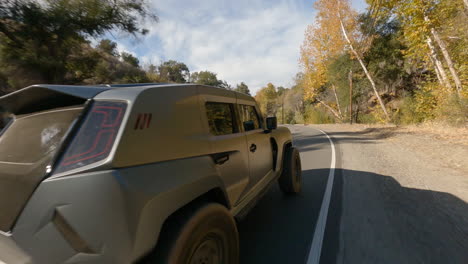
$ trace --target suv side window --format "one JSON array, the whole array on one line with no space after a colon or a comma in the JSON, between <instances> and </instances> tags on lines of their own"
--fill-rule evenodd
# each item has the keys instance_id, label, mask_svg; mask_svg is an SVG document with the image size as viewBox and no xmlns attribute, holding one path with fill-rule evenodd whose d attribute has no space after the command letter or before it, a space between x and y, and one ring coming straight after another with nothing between
<instances>
[{"instance_id":1,"label":"suv side window","mask_svg":"<svg viewBox=\"0 0 468 264\"><path fill-rule=\"evenodd\" d=\"M244 129L245 132L257 129L260 129L262 125L257 112L254 106L246 105L241 105L239 106L240 110L241 122L242 122Z\"/></svg>"},{"instance_id":2,"label":"suv side window","mask_svg":"<svg viewBox=\"0 0 468 264\"><path fill-rule=\"evenodd\" d=\"M0 110L0 137L4 131L5 133L6 128L12 123L13 119L11 116L6 113L2 113Z\"/></svg>"},{"instance_id":3,"label":"suv side window","mask_svg":"<svg viewBox=\"0 0 468 264\"><path fill-rule=\"evenodd\" d=\"M234 105L229 103L207 102L206 107L207 114L209 127L211 134L219 136L220 135L225 135L234 133L238 132L235 120L234 109Z\"/></svg>"}]
</instances>

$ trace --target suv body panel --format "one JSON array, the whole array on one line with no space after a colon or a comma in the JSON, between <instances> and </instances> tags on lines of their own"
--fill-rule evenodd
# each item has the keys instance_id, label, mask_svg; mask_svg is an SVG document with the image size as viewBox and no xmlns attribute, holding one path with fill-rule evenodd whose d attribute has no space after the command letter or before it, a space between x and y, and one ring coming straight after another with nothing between
<instances>
[{"instance_id":1,"label":"suv body panel","mask_svg":"<svg viewBox=\"0 0 468 264\"><path fill-rule=\"evenodd\" d=\"M249 182L249 162L247 150L247 145L245 136L239 129L239 125L237 128L239 132L220 136L213 135L209 132L208 119L206 114L206 103L213 102L221 103L236 104L236 93L232 91L218 89L204 86L200 86L198 89L199 95L199 112L202 113L201 118L201 122L211 148L211 153L221 153L228 152L229 160L225 163L217 167L219 175L225 184L226 188L225 192L227 193L230 204L235 205Z\"/></svg>"},{"instance_id":2,"label":"suv body panel","mask_svg":"<svg viewBox=\"0 0 468 264\"><path fill-rule=\"evenodd\" d=\"M74 263L78 262L95 263L129 263L138 260L154 248L164 222L173 213L213 189L220 190L225 196L228 208L234 216L239 216L281 173L284 146L291 143L291 134L287 128L281 127L268 133L260 129L245 133L239 124L239 133L217 136L210 134L205 106L206 102L224 102L236 105L243 104L255 106L262 120L261 114L253 98L239 93L206 86L185 84L181 85L154 85L97 90L92 100L126 101L128 106L112 151L106 160L98 164L51 176L39 185L21 213L10 234L0 233L0 260L9 263ZM258 162L265 161L259 167L267 173L261 177L251 172L257 170L249 158L249 142L257 144L257 148L266 149ZM151 123L142 129L136 127L138 114L152 114ZM275 170L272 166L271 140L275 141L279 149ZM222 164L216 164L213 158L217 153L229 153L229 160ZM252 137L248 139L250 134L258 136L261 142Z\"/></svg>"}]
</instances>

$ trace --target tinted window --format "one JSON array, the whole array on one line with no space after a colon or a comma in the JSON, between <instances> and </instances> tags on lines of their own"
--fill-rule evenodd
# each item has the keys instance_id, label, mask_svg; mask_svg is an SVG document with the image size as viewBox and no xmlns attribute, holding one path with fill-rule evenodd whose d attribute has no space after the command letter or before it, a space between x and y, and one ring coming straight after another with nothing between
<instances>
[{"instance_id":1,"label":"tinted window","mask_svg":"<svg viewBox=\"0 0 468 264\"><path fill-rule=\"evenodd\" d=\"M12 115L6 112L4 112L0 111L0 136L4 130L9 126L12 120Z\"/></svg>"},{"instance_id":2,"label":"tinted window","mask_svg":"<svg viewBox=\"0 0 468 264\"><path fill-rule=\"evenodd\" d=\"M261 127L261 122L254 106L244 105L240 105L240 109L241 121L243 125L245 131L249 131L262 128Z\"/></svg>"},{"instance_id":3,"label":"tinted window","mask_svg":"<svg viewBox=\"0 0 468 264\"><path fill-rule=\"evenodd\" d=\"M206 108L208 120L210 131L213 135L223 135L235 133L237 132L236 129L233 104L208 102L206 104Z\"/></svg>"},{"instance_id":4,"label":"tinted window","mask_svg":"<svg viewBox=\"0 0 468 264\"><path fill-rule=\"evenodd\" d=\"M0 162L23 163L34 163L45 156L57 149L70 126L80 113L83 108L74 108L72 109L64 109L32 114L24 116L20 116L6 128L0 138Z\"/></svg>"}]
</instances>

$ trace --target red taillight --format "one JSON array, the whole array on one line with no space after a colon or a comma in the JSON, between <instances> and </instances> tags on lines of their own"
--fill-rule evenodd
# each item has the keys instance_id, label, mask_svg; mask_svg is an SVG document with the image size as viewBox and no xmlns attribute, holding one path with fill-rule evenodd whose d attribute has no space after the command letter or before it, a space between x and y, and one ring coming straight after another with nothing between
<instances>
[{"instance_id":1,"label":"red taillight","mask_svg":"<svg viewBox=\"0 0 468 264\"><path fill-rule=\"evenodd\" d=\"M98 101L93 103L91 108L85 119L74 138L62 157L55 171L57 173L67 171L81 167L104 160L108 157L113 145L123 119L127 104L122 102L114 102Z\"/></svg>"}]
</instances>

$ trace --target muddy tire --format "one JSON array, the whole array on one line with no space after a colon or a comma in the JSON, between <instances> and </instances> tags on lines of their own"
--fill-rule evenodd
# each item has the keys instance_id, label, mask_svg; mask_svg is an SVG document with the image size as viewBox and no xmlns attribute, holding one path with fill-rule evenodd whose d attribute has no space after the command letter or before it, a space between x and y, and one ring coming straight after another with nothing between
<instances>
[{"instance_id":1,"label":"muddy tire","mask_svg":"<svg viewBox=\"0 0 468 264\"><path fill-rule=\"evenodd\" d=\"M214 203L210 203L184 214L178 216L178 219L173 219L170 229L166 234L173 237L168 239L163 237L161 243L165 244L160 252L156 254L160 256L156 258L158 261L152 263L189 264L238 264L239 260L239 237L235 221L229 212L224 206Z\"/></svg>"},{"instance_id":2,"label":"muddy tire","mask_svg":"<svg viewBox=\"0 0 468 264\"><path fill-rule=\"evenodd\" d=\"M302 184L302 175L301 162L299 152L295 147L291 147L286 149L286 150L283 162L283 170L281 175L278 181L281 190L286 194L295 194L300 193Z\"/></svg>"}]
</instances>

